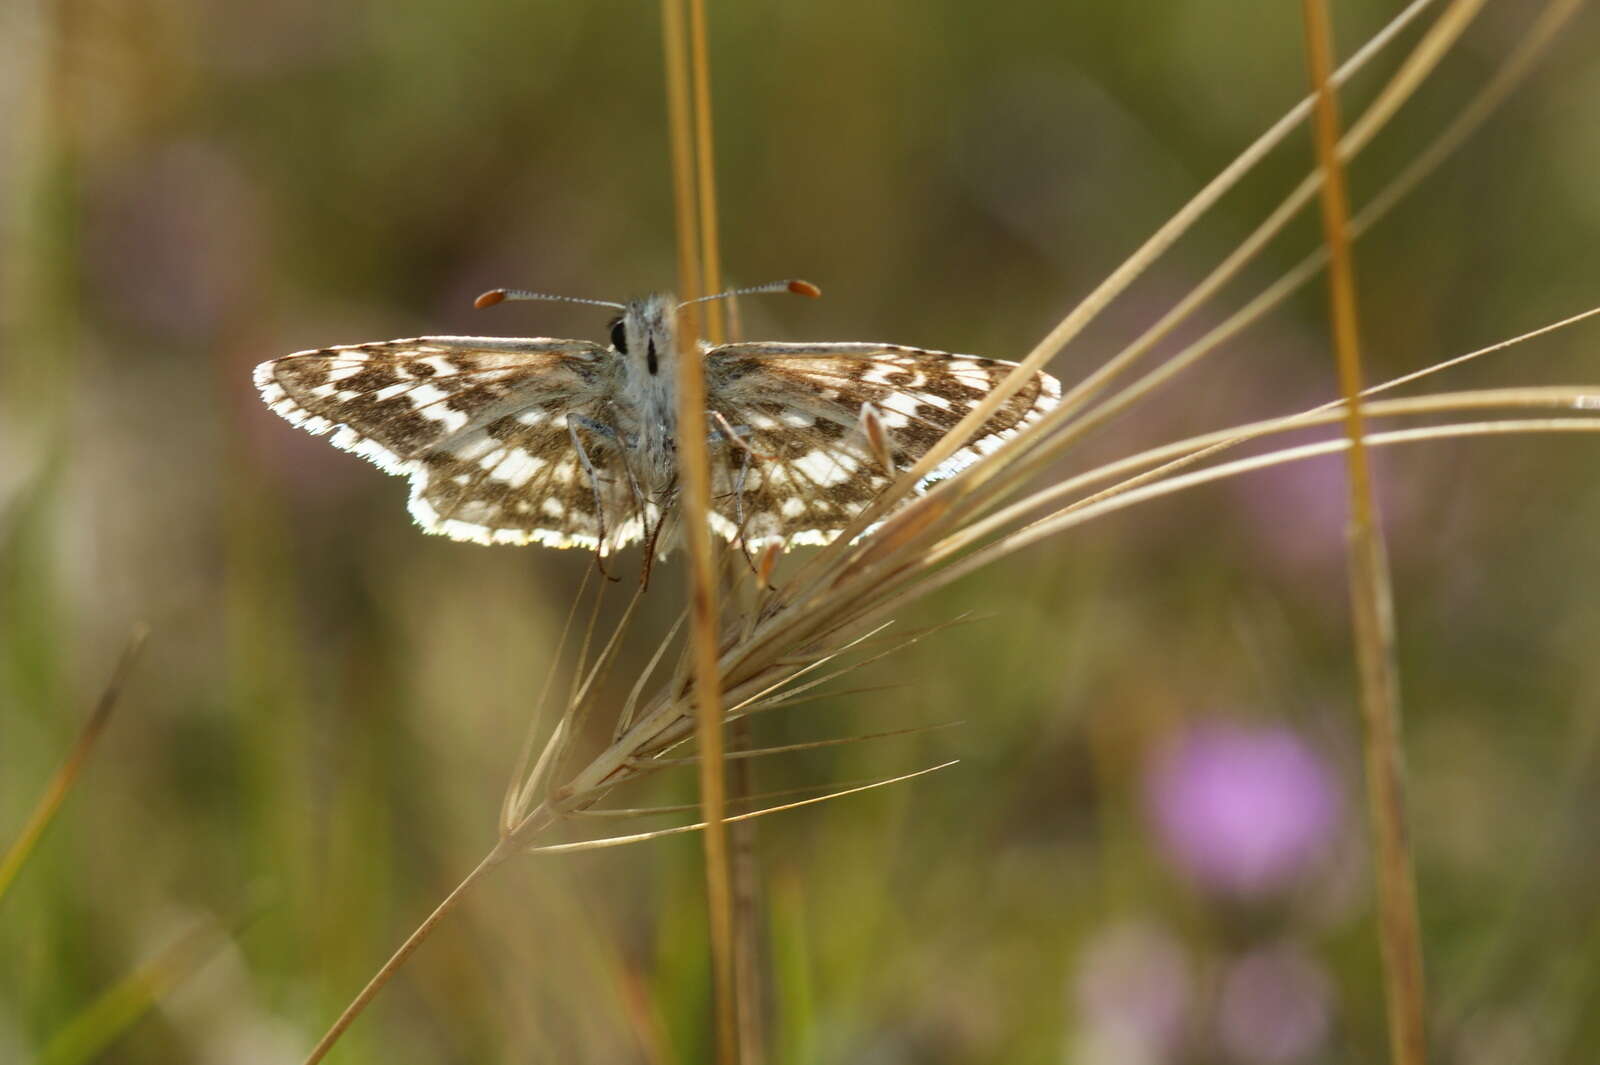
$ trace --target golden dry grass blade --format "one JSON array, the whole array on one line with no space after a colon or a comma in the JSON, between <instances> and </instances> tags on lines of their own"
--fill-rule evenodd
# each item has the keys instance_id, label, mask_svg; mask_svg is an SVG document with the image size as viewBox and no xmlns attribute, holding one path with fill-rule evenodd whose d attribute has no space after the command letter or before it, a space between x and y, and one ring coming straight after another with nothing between
<instances>
[{"instance_id":1,"label":"golden dry grass blade","mask_svg":"<svg viewBox=\"0 0 1600 1065\"><path fill-rule=\"evenodd\" d=\"M913 772L872 782L864 785L832 791L825 795L728 817L725 822L741 822L820 803L910 780L958 764L959 758ZM530 847L528 852L540 854L569 853L610 848L703 830L707 825L703 822L675 827L655 831L570 843Z\"/></svg>"},{"instance_id":2,"label":"golden dry grass blade","mask_svg":"<svg viewBox=\"0 0 1600 1065\"><path fill-rule=\"evenodd\" d=\"M877 658L886 657L890 652L885 652L873 659L851 664L845 667L814 678L808 682L779 690L774 689L760 696L755 696L745 700L729 711L741 718L783 706L791 705L801 696L853 672ZM822 697L830 693L816 693ZM781 684L775 688L782 688Z\"/></svg>"},{"instance_id":3,"label":"golden dry grass blade","mask_svg":"<svg viewBox=\"0 0 1600 1065\"><path fill-rule=\"evenodd\" d=\"M878 739L902 737L947 729L965 723L960 721L951 721L845 737L839 737L760 748L741 749L727 752L727 759L745 759L849 745ZM659 758L650 760L653 766L687 765L698 764L701 760L697 755L679 758Z\"/></svg>"},{"instance_id":4,"label":"golden dry grass blade","mask_svg":"<svg viewBox=\"0 0 1600 1065\"><path fill-rule=\"evenodd\" d=\"M1190 438L1110 462L1039 490L962 528L931 549L926 560L936 562L961 551L1020 520L1026 514L1085 488L1145 467L1153 467L1072 503L1069 509L1078 508L1163 477L1224 451L1269 435L1326 423L1342 417L1343 399L1337 399L1297 413ZM1521 334L1363 389L1362 397L1372 397L1600 315L1598 306ZM1492 406L1503 402L1520 405L1539 402L1532 391L1526 388L1438 394L1399 404L1380 404L1371 409L1384 414L1412 414L1435 410L1447 412L1474 406ZM1547 395L1552 406L1573 404L1572 389L1558 388Z\"/></svg>"},{"instance_id":5,"label":"golden dry grass blade","mask_svg":"<svg viewBox=\"0 0 1600 1065\"><path fill-rule=\"evenodd\" d=\"M890 611L956 581L1015 552L1098 517L1181 490L1294 461L1341 453L1349 444L1343 438L1283 449L1165 479L1114 495L1082 508L1067 508L1025 526L927 576L920 577L913 587L899 588L873 607L874 612ZM1600 419L1569 417L1554 419L1520 419L1447 425L1366 434L1368 447L1505 434L1600 431ZM1593 386L1588 395L1600 394L1600 386Z\"/></svg>"},{"instance_id":6,"label":"golden dry grass blade","mask_svg":"<svg viewBox=\"0 0 1600 1065\"><path fill-rule=\"evenodd\" d=\"M82 772L97 741L106 728L149 633L148 625L141 623L134 627L107 684L79 732L63 763L49 781L15 841L0 860L0 901L5 896Z\"/></svg>"},{"instance_id":7,"label":"golden dry grass blade","mask_svg":"<svg viewBox=\"0 0 1600 1065\"><path fill-rule=\"evenodd\" d=\"M645 583L641 581L636 587L626 607L581 685L574 692L566 715L571 719L567 735L576 737L593 704L592 697L596 684L619 653L622 638L629 629L636 610L646 589Z\"/></svg>"},{"instance_id":8,"label":"golden dry grass blade","mask_svg":"<svg viewBox=\"0 0 1600 1065\"><path fill-rule=\"evenodd\" d=\"M918 643L928 635L961 622L957 620L938 626L931 626L900 638L887 648L860 660L801 684L786 688L782 686L798 678L798 673L764 692L743 701L729 711L730 716L737 713L742 716L770 710L783 705L788 705L798 696L895 654ZM851 643L851 647L865 646L873 642L865 637ZM815 664L820 665L837 657L835 653ZM881 631L881 627L873 632Z\"/></svg>"},{"instance_id":9,"label":"golden dry grass blade","mask_svg":"<svg viewBox=\"0 0 1600 1065\"><path fill-rule=\"evenodd\" d=\"M696 215L696 184L694 178L694 150L686 21L683 0L662 0L663 49L676 233L678 296L687 301L706 294L701 288L701 269L698 248L700 230ZM686 328L698 319L698 304L684 309L687 313L680 323Z\"/></svg>"},{"instance_id":10,"label":"golden dry grass blade","mask_svg":"<svg viewBox=\"0 0 1600 1065\"><path fill-rule=\"evenodd\" d=\"M694 118L694 134L696 185L696 204L699 224L698 249L702 272L701 289L705 295L722 291L714 158L712 113L710 95L710 67L705 8L705 0L689 0L690 16L689 46ZM712 344L722 343L726 336L724 322L725 304L720 300L707 305L705 338Z\"/></svg>"},{"instance_id":11,"label":"golden dry grass blade","mask_svg":"<svg viewBox=\"0 0 1600 1065\"><path fill-rule=\"evenodd\" d=\"M1323 187L1320 169L1307 175L1207 276L1139 337L1068 394L1057 409L1042 420L1041 434L1071 418L1081 402L1127 369L1173 331L1229 282L1274 239ZM1408 98L1459 37L1483 0L1456 0L1431 28L1362 116L1356 128L1337 145L1337 157L1348 161L1361 151Z\"/></svg>"},{"instance_id":12,"label":"golden dry grass blade","mask_svg":"<svg viewBox=\"0 0 1600 1065\"><path fill-rule=\"evenodd\" d=\"M618 820L622 819L694 812L698 810L698 802L643 807L623 808L591 808L572 812L571 816L576 819ZM849 781L836 781L754 793L743 798L742 802L751 803L793 796L814 794L820 791L834 791L881 783L880 777Z\"/></svg>"},{"instance_id":13,"label":"golden dry grass blade","mask_svg":"<svg viewBox=\"0 0 1600 1065\"><path fill-rule=\"evenodd\" d=\"M1131 404L1149 390L1217 346L1197 345L1147 375L1119 396L1079 417L1094 397L1131 369L1135 363L1212 298L1270 243L1311 200L1321 186L1321 171L1313 171L1243 240L1184 297L1132 343L1066 392L1058 406L1045 414L1019 444L1014 454L980 460L960 478L941 483L924 501L918 501L935 519L962 513L946 505L943 512L934 513L935 504L957 494L973 496L993 478L990 492L997 494L1030 477L1088 430ZM1337 148L1341 158L1352 158L1377 134L1461 35L1483 0L1456 0L1431 27ZM900 544L877 547L862 564L886 561L897 547L905 549L918 541L912 534ZM1310 278L1314 267L1299 277L1299 284ZM1265 306L1251 309L1254 315L1264 312ZM981 497L971 505L983 506Z\"/></svg>"},{"instance_id":14,"label":"golden dry grass blade","mask_svg":"<svg viewBox=\"0 0 1600 1065\"><path fill-rule=\"evenodd\" d=\"M1311 99L1307 96L1230 163L1122 263L1025 356L1014 371L936 445L881 495L877 503L865 509L832 544L820 551L796 577L792 585L799 586L809 571L826 567L891 506L911 493L914 486L976 431L1020 387L1122 293L1311 113ZM1416 0L1371 38L1337 73L1339 83L1356 72L1379 53L1432 4L1432 0ZM1096 391L1102 379L1114 377L1120 370L1114 359L1079 385L1079 390ZM1062 398L1062 408L1071 405L1071 394Z\"/></svg>"},{"instance_id":15,"label":"golden dry grass blade","mask_svg":"<svg viewBox=\"0 0 1600 1065\"><path fill-rule=\"evenodd\" d=\"M747 821L729 826L734 929L733 941L736 1018L736 1035L740 1065L763 1065L766 1060L767 1029L766 1004L761 990L764 985L762 880L757 842L757 822ZM757 790L754 782L755 766L746 758L729 762L728 799L729 809L743 809L746 798ZM752 747L748 721L737 717L729 722L729 752L743 752ZM737 318L731 318L731 327L738 329Z\"/></svg>"},{"instance_id":16,"label":"golden dry grass blade","mask_svg":"<svg viewBox=\"0 0 1600 1065\"><path fill-rule=\"evenodd\" d=\"M879 599L887 599L892 591L897 602L906 602L899 590L914 585L921 575L1003 528L1027 512L1084 487L1159 461L1167 465L1138 475L1070 505L1040 521L1059 522L1069 514L1168 475L1214 453L1258 437L1341 419L1342 401L1336 400L1305 412L1220 431L1157 448L1123 460L1110 463L1041 490L973 524L964 527L915 557L913 565L903 567L891 576L879 575L874 590ZM1593 386L1554 386L1545 388L1518 388L1441 394L1408 400L1382 402L1370 406L1374 415L1409 415L1423 413L1448 413L1493 407L1593 409ZM1598 309L1581 313L1524 334L1379 385L1367 391L1380 392L1578 322L1599 313ZM878 607L873 606L871 616L882 616Z\"/></svg>"},{"instance_id":17,"label":"golden dry grass blade","mask_svg":"<svg viewBox=\"0 0 1600 1065\"><path fill-rule=\"evenodd\" d=\"M718 668L718 614L715 563L709 523L711 487L708 447L704 430L706 405L703 368L693 346L701 304L681 308L678 335L685 338L684 356L677 359L678 499L687 558L689 638L696 706L697 736L704 760L700 768L700 796L707 829L704 838L707 896L714 990L717 1058L724 1065L738 1061L732 882L727 828L722 819L726 799L721 678ZM716 291L718 265L709 91L709 61L703 0L688 0L688 35L685 41L683 8L671 0L663 8L670 120L673 125L675 203L679 204L679 244L695 246L692 254L680 253L680 267L691 272L698 262L701 274L680 276L680 294L686 299ZM709 340L721 339L720 308L705 305ZM693 100L692 117L685 103L686 94ZM692 158L681 147L693 141Z\"/></svg>"},{"instance_id":18,"label":"golden dry grass blade","mask_svg":"<svg viewBox=\"0 0 1600 1065\"><path fill-rule=\"evenodd\" d=\"M699 742L704 755L700 776L702 806L709 826L704 837L714 977L717 986L719 1062L733 1063L737 1057L732 958L731 878L726 827L722 819L726 786L723 762L723 722L721 680L718 664L718 613L713 548L708 517L711 509L709 457L705 434L696 428L704 422L705 401L702 368L698 358L679 358L678 425L685 427L678 440L680 498L688 560L689 635L693 656Z\"/></svg>"},{"instance_id":19,"label":"golden dry grass blade","mask_svg":"<svg viewBox=\"0 0 1600 1065\"><path fill-rule=\"evenodd\" d=\"M1009 555L1099 517L1185 489L1287 463L1341 453L1348 443L1343 438L1288 448L1163 479L1107 498L1085 508L1069 507L1034 522L936 570L884 590L882 595L861 609L869 617L897 611L928 594L956 582ZM1555 419L1520 419L1438 426L1367 434L1368 447L1489 436L1565 432L1585 433L1600 432L1600 419L1570 417Z\"/></svg>"},{"instance_id":20,"label":"golden dry grass blade","mask_svg":"<svg viewBox=\"0 0 1600 1065\"><path fill-rule=\"evenodd\" d=\"M687 611L680 614L658 644L644 668L639 674L624 703L613 731L612 740L614 744L632 724L643 691L650 678L655 675L660 663L687 619Z\"/></svg>"},{"instance_id":21,"label":"golden dry grass blade","mask_svg":"<svg viewBox=\"0 0 1600 1065\"><path fill-rule=\"evenodd\" d=\"M578 589L569 608L559 636L550 657L550 664L529 718L515 768L509 779L506 791L502 801L500 828L502 835L508 833L525 812L524 808L532 793L531 788L537 772L530 774L529 764L540 723L543 718L556 673L555 665L560 662L580 603L587 588L593 569L586 568ZM547 745L541 755L540 764L544 763L551 749L550 744L558 740L554 733L547 741Z\"/></svg>"},{"instance_id":22,"label":"golden dry grass blade","mask_svg":"<svg viewBox=\"0 0 1600 1065\"><path fill-rule=\"evenodd\" d=\"M790 707L830 699L841 699L852 696L874 694L891 691L905 691L913 686L911 682L871 685L794 695L785 694L761 705L757 710L763 712L785 707Z\"/></svg>"},{"instance_id":23,"label":"golden dry grass blade","mask_svg":"<svg viewBox=\"0 0 1600 1065\"><path fill-rule=\"evenodd\" d=\"M799 665L799 668L749 695L739 690L728 694L737 700L729 708L730 713L739 711L766 696L776 692L788 684L812 672L890 627L894 622L888 621L874 628L864 635L848 641L822 657L798 662L776 661L773 666Z\"/></svg>"},{"instance_id":24,"label":"golden dry grass blade","mask_svg":"<svg viewBox=\"0 0 1600 1065\"><path fill-rule=\"evenodd\" d=\"M569 714L581 703L580 694L588 668L590 649L594 640L607 583L603 578L597 585L582 639L575 658L571 681L566 701L565 713Z\"/></svg>"},{"instance_id":25,"label":"golden dry grass blade","mask_svg":"<svg viewBox=\"0 0 1600 1065\"><path fill-rule=\"evenodd\" d=\"M522 790L515 818L502 828L502 836L508 836L517 831L520 826L526 823L532 811L531 803L547 783L566 744L570 738L567 719L563 718L557 723L530 773Z\"/></svg>"},{"instance_id":26,"label":"golden dry grass blade","mask_svg":"<svg viewBox=\"0 0 1600 1065\"><path fill-rule=\"evenodd\" d=\"M1253 324L1313 278L1327 263L1327 248L1316 249L1226 319L1118 393L1076 419L1072 425L1035 445L1026 455L1012 459L994 490L998 495L1031 478L1092 429L1127 410ZM1482 124L1529 73L1533 63L1576 10L1581 0L1554 0L1543 11L1497 71L1439 136L1435 138L1349 222L1347 230L1353 238L1365 233L1428 176ZM1191 292L1185 313L1169 312L1116 357L1140 357L1200 305ZM1214 291L1244 263L1237 250L1194 290ZM1315 184L1302 184L1303 194L1309 196ZM1246 243L1256 240L1264 231L1260 228ZM1038 435L1046 435L1051 424L1045 424Z\"/></svg>"},{"instance_id":27,"label":"golden dry grass blade","mask_svg":"<svg viewBox=\"0 0 1600 1065\"><path fill-rule=\"evenodd\" d=\"M1330 316L1344 406L1350 518L1347 534L1354 648L1359 674L1369 820L1376 838L1379 927L1392 1065L1425 1065L1427 1053L1425 1029L1426 1009L1422 945L1406 801L1400 729L1400 688L1396 656L1393 592L1382 533L1377 520L1361 398L1363 380L1354 264L1347 228L1349 205L1340 147L1340 118L1337 98L1330 82L1332 63L1331 23L1325 0L1303 0L1308 65L1316 98L1315 142L1320 169L1323 230L1329 253Z\"/></svg>"},{"instance_id":28,"label":"golden dry grass blade","mask_svg":"<svg viewBox=\"0 0 1600 1065\"><path fill-rule=\"evenodd\" d=\"M979 461L957 478L942 482L898 516L908 525L894 543L875 537L857 552L858 562L833 581L834 588L869 573L876 583L897 569L896 559L915 558L935 537L958 525L974 511L981 511L1037 473L1078 438L1216 345L1194 346L1075 423L1068 424L1102 389L1240 270L1317 193L1321 172L1313 172L1194 290L1132 346L1122 351L1064 395L1063 400L1011 448ZM1360 150L1401 106L1459 36L1480 6L1479 0L1458 0L1434 23L1339 147L1347 158ZM1280 298L1311 277L1321 262L1306 263L1274 297ZM1484 94L1498 100L1515 80L1496 80ZM1250 307L1245 322L1264 312L1270 300ZM1487 108L1469 109L1468 118L1481 119ZM1525 69L1520 53L1505 66ZM1425 170L1403 176L1410 181L1419 180ZM947 505L956 496L965 496L961 506ZM1341 69L1341 74L1352 69L1353 60ZM918 518L918 529L908 528Z\"/></svg>"},{"instance_id":29,"label":"golden dry grass blade","mask_svg":"<svg viewBox=\"0 0 1600 1065\"><path fill-rule=\"evenodd\" d=\"M567 704L530 771L526 768L527 756L554 674L553 667L547 675L526 737L517 775L511 779L503 805L500 830L503 837L518 831L533 811L533 803L550 775L555 772L568 742L580 735L582 723L592 704L591 697L596 683L614 659L644 591L644 584L640 584L592 665L585 672L584 665L594 636L606 583L603 579L596 585L594 603L579 652ZM558 661L588 582L587 574L575 597L552 660Z\"/></svg>"}]
</instances>

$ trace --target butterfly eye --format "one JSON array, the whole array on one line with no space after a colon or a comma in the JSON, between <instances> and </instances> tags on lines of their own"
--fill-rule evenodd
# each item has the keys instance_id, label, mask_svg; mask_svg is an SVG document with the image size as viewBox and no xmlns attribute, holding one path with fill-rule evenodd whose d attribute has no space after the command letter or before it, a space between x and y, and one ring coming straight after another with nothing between
<instances>
[{"instance_id":1,"label":"butterfly eye","mask_svg":"<svg viewBox=\"0 0 1600 1065\"><path fill-rule=\"evenodd\" d=\"M625 324L623 318L617 318L611 323L610 332L611 343L620 354L627 354L627 340Z\"/></svg>"}]
</instances>

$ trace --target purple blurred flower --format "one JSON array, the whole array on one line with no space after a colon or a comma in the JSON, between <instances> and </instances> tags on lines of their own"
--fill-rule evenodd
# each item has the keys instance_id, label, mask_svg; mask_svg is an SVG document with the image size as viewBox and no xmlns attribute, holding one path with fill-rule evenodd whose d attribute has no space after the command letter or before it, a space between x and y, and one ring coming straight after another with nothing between
<instances>
[{"instance_id":1,"label":"purple blurred flower","mask_svg":"<svg viewBox=\"0 0 1600 1065\"><path fill-rule=\"evenodd\" d=\"M1082 950L1075 989L1081 1024L1072 1060L1086 1064L1103 1062L1136 1065L1166 1061L1178 1046L1185 1030L1193 996L1189 960L1182 944L1163 929L1143 922L1127 921L1111 925L1096 934Z\"/></svg>"},{"instance_id":2,"label":"purple blurred flower","mask_svg":"<svg viewBox=\"0 0 1600 1065\"><path fill-rule=\"evenodd\" d=\"M1332 769L1298 734L1283 726L1254 727L1218 723L1193 728L1156 759L1147 778L1150 809L1169 856L1199 882L1218 891L1245 897L1259 896L1285 886L1323 854L1336 833L1340 816L1340 791Z\"/></svg>"},{"instance_id":3,"label":"purple blurred flower","mask_svg":"<svg viewBox=\"0 0 1600 1065\"><path fill-rule=\"evenodd\" d=\"M1229 1057L1256 1065L1280 1065L1305 1059L1321 1048L1328 1034L1332 1004L1331 982L1320 965L1296 945L1285 944L1254 950L1232 963L1223 974L1216 1019L1219 1042Z\"/></svg>"}]
</instances>

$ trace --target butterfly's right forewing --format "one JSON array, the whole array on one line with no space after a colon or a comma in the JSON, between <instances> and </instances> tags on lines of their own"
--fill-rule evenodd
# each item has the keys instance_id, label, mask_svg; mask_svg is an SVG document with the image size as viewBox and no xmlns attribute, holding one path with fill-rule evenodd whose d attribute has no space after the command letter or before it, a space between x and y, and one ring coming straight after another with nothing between
<instances>
[{"instance_id":1,"label":"butterfly's right forewing","mask_svg":"<svg viewBox=\"0 0 1600 1065\"><path fill-rule=\"evenodd\" d=\"M950 431L1015 368L1015 363L887 344L843 343L737 343L707 351L708 403L748 445L719 448L720 463L716 471L718 532L750 543L827 544L890 484L890 464L896 474L909 468ZM1003 444L1056 403L1061 392L1055 378L1037 372L946 462L931 472L923 484L950 475ZM878 447L868 439L862 407L871 407L881 435Z\"/></svg>"}]
</instances>

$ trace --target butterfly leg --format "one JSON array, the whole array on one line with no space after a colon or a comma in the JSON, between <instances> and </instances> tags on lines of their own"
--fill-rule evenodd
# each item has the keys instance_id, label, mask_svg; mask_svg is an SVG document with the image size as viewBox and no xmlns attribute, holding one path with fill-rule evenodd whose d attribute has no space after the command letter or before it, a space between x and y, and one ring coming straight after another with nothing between
<instances>
[{"instance_id":1,"label":"butterfly leg","mask_svg":"<svg viewBox=\"0 0 1600 1065\"><path fill-rule=\"evenodd\" d=\"M741 461L734 488L734 500L735 522L740 550L753 572L757 569L744 536L743 491L750 465L752 460L775 461L776 457L756 450L742 437L750 435L750 429L746 426L734 427L719 410L707 410L708 417L720 428L711 432L708 438L709 443L729 443L741 451Z\"/></svg>"},{"instance_id":2,"label":"butterfly leg","mask_svg":"<svg viewBox=\"0 0 1600 1065\"><path fill-rule=\"evenodd\" d=\"M581 426L600 435L615 439L616 434L610 427L586 418L571 416L566 420L570 438L581 465L589 477L595 509L597 530L596 565L603 577L612 580L619 580L609 573L605 566L605 546L608 533L598 474L584 447L577 430Z\"/></svg>"},{"instance_id":3,"label":"butterfly leg","mask_svg":"<svg viewBox=\"0 0 1600 1065\"><path fill-rule=\"evenodd\" d=\"M667 507L657 507L657 517L653 525L650 520L650 504L630 460L637 442L631 437L623 437L610 425L582 416L571 416L569 420L569 427L574 423L618 444L618 457L624 471L644 534L644 549L640 582L642 587L647 587L658 543L667 514ZM592 484L597 484L594 470L585 457L574 433L574 444L579 447L579 455L590 475ZM603 554L597 552L597 565L609 577L603 565ZM601 504L596 486L596 507L598 512ZM605 536L603 516L601 523L602 544Z\"/></svg>"},{"instance_id":4,"label":"butterfly leg","mask_svg":"<svg viewBox=\"0 0 1600 1065\"><path fill-rule=\"evenodd\" d=\"M623 468L627 476L631 493L641 521L641 526L646 530L650 530L649 515L649 505L632 466L628 459L628 453L625 448L621 456ZM653 544L658 533L662 519L658 516L654 532L650 534L649 538ZM658 515L663 512L658 507Z\"/></svg>"},{"instance_id":5,"label":"butterfly leg","mask_svg":"<svg viewBox=\"0 0 1600 1065\"><path fill-rule=\"evenodd\" d=\"M632 464L629 460L634 441L628 438L627 446L622 448L620 456L644 535L645 547L640 580L642 587L647 587L659 539L671 504L656 505L656 520L652 526L650 519L651 504L641 486Z\"/></svg>"},{"instance_id":6,"label":"butterfly leg","mask_svg":"<svg viewBox=\"0 0 1600 1065\"><path fill-rule=\"evenodd\" d=\"M671 512L668 506L663 506L660 510L660 516L645 541L641 567L640 579L641 587L647 589L658 547L659 539Z\"/></svg>"},{"instance_id":7,"label":"butterfly leg","mask_svg":"<svg viewBox=\"0 0 1600 1065\"><path fill-rule=\"evenodd\" d=\"M754 560L751 556L745 534L745 516L743 512L744 490L747 476L754 451L747 449L741 453L741 461L734 486L734 520L738 535L738 542L741 553L753 573L759 577L759 571Z\"/></svg>"}]
</instances>

